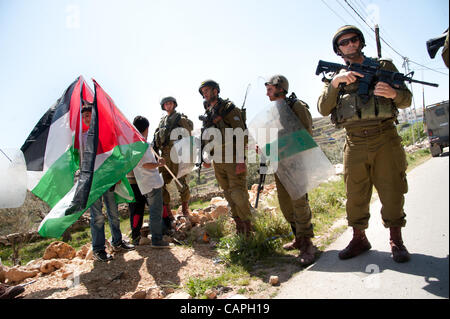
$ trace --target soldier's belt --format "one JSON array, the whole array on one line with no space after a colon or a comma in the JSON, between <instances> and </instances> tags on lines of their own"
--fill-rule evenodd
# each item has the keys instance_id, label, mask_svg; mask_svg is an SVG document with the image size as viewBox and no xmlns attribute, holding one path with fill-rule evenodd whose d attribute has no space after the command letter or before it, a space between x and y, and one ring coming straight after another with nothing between
<instances>
[{"instance_id":1,"label":"soldier's belt","mask_svg":"<svg viewBox=\"0 0 450 319\"><path fill-rule=\"evenodd\" d=\"M391 124L386 126L381 126L369 129L364 129L347 132L347 135L351 137L362 137L360 138L370 137L382 134L384 132L393 129L395 129L395 125Z\"/></svg>"}]
</instances>

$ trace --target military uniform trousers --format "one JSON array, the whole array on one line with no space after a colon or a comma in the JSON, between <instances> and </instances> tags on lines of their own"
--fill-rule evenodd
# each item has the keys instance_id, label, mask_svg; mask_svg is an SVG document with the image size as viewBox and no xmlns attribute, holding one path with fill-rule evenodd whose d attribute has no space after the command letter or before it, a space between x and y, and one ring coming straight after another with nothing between
<instances>
[{"instance_id":1,"label":"military uniform trousers","mask_svg":"<svg viewBox=\"0 0 450 319\"><path fill-rule=\"evenodd\" d=\"M241 220L246 221L251 219L251 214L248 191L247 187L246 172L236 175L236 163L218 163L212 162L214 169L216 178L221 188L223 189L225 198L228 202L231 208L232 217L239 217Z\"/></svg>"},{"instance_id":2,"label":"military uniform trousers","mask_svg":"<svg viewBox=\"0 0 450 319\"><path fill-rule=\"evenodd\" d=\"M172 181L173 177L170 174L165 167L160 167L160 172L162 175L164 181L163 192L163 201L164 205L169 205L171 200L169 191L168 190L168 184ZM181 202L188 202L190 198L190 192L189 187L186 181L186 176L182 177L178 179L183 187L180 187L176 182L176 186L180 195ZM167 167L171 170L174 175L176 176L178 172L178 164L174 163L170 160L170 153L166 152L163 152L162 157L165 159Z\"/></svg>"},{"instance_id":3,"label":"military uniform trousers","mask_svg":"<svg viewBox=\"0 0 450 319\"><path fill-rule=\"evenodd\" d=\"M386 228L406 226L405 214L403 210L404 200L404 195L408 190L406 175L407 162L405 152L401 144L401 139L394 127L366 137L363 130L347 132L346 141L344 148L344 177L346 186L347 200L346 206L348 225L360 230L367 229L370 216L369 209L373 186L376 188L382 205L381 214L383 224Z\"/></svg>"},{"instance_id":4,"label":"military uniform trousers","mask_svg":"<svg viewBox=\"0 0 450 319\"><path fill-rule=\"evenodd\" d=\"M307 194L296 200L292 200L289 194L275 173L275 179L277 190L278 199L281 210L285 218L290 224L296 238L305 237L314 237L313 228L311 221L312 215Z\"/></svg>"}]
</instances>

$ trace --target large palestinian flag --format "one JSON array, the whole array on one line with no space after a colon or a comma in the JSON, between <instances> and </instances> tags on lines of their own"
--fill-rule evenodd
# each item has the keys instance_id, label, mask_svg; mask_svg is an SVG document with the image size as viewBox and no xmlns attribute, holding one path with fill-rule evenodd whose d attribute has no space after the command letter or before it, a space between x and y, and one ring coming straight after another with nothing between
<instances>
[{"instance_id":1,"label":"large palestinian flag","mask_svg":"<svg viewBox=\"0 0 450 319\"><path fill-rule=\"evenodd\" d=\"M28 173L28 188L36 195L48 203L52 209L39 226L39 234L44 237L60 237L67 228L73 223L107 190L121 180L125 180L125 175L137 165L149 145L116 107L112 100L94 80L95 97L84 80L81 76L72 83L54 105L42 117L25 142L21 149L24 154ZM92 118L89 129L82 124L81 117L82 98L88 101L93 101ZM87 129L87 141L83 149L82 163L80 157L81 134ZM74 177L77 170L81 170L76 182Z\"/></svg>"}]
</instances>

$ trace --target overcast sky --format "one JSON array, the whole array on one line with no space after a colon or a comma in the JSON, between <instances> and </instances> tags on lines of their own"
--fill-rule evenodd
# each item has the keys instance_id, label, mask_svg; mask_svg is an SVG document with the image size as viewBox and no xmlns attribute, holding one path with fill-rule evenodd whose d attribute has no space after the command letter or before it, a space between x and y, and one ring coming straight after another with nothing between
<instances>
[{"instance_id":1,"label":"overcast sky","mask_svg":"<svg viewBox=\"0 0 450 319\"><path fill-rule=\"evenodd\" d=\"M364 51L369 56L376 56L376 48L373 32L355 13L354 8L370 26L379 23L381 35L394 50L382 41L383 57L392 58L400 72L405 72L401 55L411 59L410 68L414 70L416 79L439 83L439 88L425 87L426 105L448 99L449 82L448 71L441 58L440 51L435 59L429 59L425 44L428 39L439 36L448 28L449 14L448 2L443 0L389 0L345 0L311 1L289 0L165 1L88 1L0 0L0 94L1 126L0 147L20 147L39 119L77 76L83 75L93 89L91 78L95 79L113 99L130 121L138 114L149 118L152 132L163 114L159 104L162 97L172 94L178 101L178 110L189 116L199 129L198 115L203 112L202 99L197 89L203 80L211 78L220 84L222 97L231 99L238 106L242 105L247 84L252 83L250 98L247 102L248 121L269 101L264 95L263 81L274 74L284 74L290 82L290 91L309 104L313 117L319 117L316 104L322 89L321 77L314 75L318 60L343 63L332 51L331 40L336 30L344 24L354 24L363 30L368 44ZM414 85L416 108L422 108L422 86Z\"/></svg>"}]
</instances>

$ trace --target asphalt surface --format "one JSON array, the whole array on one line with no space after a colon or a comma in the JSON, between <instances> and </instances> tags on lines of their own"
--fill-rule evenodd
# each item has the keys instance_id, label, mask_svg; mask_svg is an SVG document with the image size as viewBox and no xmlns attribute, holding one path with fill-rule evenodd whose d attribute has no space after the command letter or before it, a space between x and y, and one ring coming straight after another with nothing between
<instances>
[{"instance_id":1,"label":"asphalt surface","mask_svg":"<svg viewBox=\"0 0 450 319\"><path fill-rule=\"evenodd\" d=\"M381 204L378 200L370 206L371 217L366 234L372 246L371 250L350 260L339 260L338 255L339 251L346 247L352 237L352 229L348 228L342 235L323 252L315 264L296 274L289 280L281 284L280 291L275 299L434 299L449 299L449 152L440 157L431 159L409 172L408 177L409 190L405 197L406 226L402 231L404 243L411 255L411 261L401 264L393 262L389 244L389 230L382 225L380 213Z\"/></svg>"}]
</instances>

